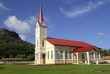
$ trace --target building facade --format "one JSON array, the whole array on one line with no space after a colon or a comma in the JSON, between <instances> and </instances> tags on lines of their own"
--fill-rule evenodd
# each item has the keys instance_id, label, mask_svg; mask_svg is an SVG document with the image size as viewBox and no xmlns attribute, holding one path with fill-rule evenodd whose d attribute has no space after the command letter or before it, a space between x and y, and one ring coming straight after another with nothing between
<instances>
[{"instance_id":1,"label":"building facade","mask_svg":"<svg viewBox=\"0 0 110 74\"><path fill-rule=\"evenodd\" d=\"M36 25L35 32L36 30L36 34L35 37L36 35L35 41L36 39L35 52L35 64L90 64L94 63L98 64L100 59L100 48L97 47L87 43L79 41L75 41L60 39L52 38L48 38L47 35L47 27L45 23L43 17L42 8L40 5L40 9L39 18Z\"/></svg>"}]
</instances>

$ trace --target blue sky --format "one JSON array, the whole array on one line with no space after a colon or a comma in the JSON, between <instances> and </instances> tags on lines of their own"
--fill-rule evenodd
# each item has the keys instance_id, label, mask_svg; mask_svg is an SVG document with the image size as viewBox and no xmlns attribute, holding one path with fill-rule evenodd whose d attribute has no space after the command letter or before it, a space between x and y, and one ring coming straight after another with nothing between
<instances>
[{"instance_id":1,"label":"blue sky","mask_svg":"<svg viewBox=\"0 0 110 74\"><path fill-rule=\"evenodd\" d=\"M48 27L47 30L48 34L47 32L48 37L58 38L63 39L79 41L83 41L91 44L102 48L105 49L109 49L110 47L110 0L0 0L0 28L5 28L11 30L16 31L23 40L30 42L34 44L35 42L35 28L39 13L40 8L40 4L42 5L43 13L45 22Z\"/></svg>"}]
</instances>

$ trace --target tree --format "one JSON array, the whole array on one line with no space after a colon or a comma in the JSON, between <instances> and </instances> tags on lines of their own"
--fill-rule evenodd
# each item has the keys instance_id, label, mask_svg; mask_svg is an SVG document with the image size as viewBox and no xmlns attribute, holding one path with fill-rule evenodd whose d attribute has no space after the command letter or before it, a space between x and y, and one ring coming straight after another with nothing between
<instances>
[{"instance_id":1,"label":"tree","mask_svg":"<svg viewBox=\"0 0 110 74\"><path fill-rule=\"evenodd\" d=\"M33 61L35 59L35 55L33 54L29 56L27 56L27 60L29 61Z\"/></svg>"},{"instance_id":2,"label":"tree","mask_svg":"<svg viewBox=\"0 0 110 74\"><path fill-rule=\"evenodd\" d=\"M101 50L101 55L102 57L107 56L109 56L110 50L104 49Z\"/></svg>"},{"instance_id":3,"label":"tree","mask_svg":"<svg viewBox=\"0 0 110 74\"><path fill-rule=\"evenodd\" d=\"M9 57L9 58L13 58L13 57L12 53Z\"/></svg>"},{"instance_id":4,"label":"tree","mask_svg":"<svg viewBox=\"0 0 110 74\"><path fill-rule=\"evenodd\" d=\"M15 57L17 58L26 59L27 56L24 54L19 54Z\"/></svg>"},{"instance_id":5,"label":"tree","mask_svg":"<svg viewBox=\"0 0 110 74\"><path fill-rule=\"evenodd\" d=\"M110 56L110 48L108 51L108 56Z\"/></svg>"}]
</instances>

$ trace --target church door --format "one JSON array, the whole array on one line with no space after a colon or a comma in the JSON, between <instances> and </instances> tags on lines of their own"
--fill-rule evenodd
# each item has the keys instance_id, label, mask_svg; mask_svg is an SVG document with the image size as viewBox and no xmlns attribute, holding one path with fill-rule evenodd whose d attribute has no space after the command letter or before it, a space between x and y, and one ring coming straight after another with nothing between
<instances>
[{"instance_id":1,"label":"church door","mask_svg":"<svg viewBox=\"0 0 110 74\"><path fill-rule=\"evenodd\" d=\"M43 54L43 64L45 64L45 54Z\"/></svg>"}]
</instances>

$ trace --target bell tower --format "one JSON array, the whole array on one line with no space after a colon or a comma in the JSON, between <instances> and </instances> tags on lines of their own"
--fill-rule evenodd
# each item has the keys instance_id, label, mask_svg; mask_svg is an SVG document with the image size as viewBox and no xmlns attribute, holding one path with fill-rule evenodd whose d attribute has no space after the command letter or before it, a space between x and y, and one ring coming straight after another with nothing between
<instances>
[{"instance_id":1,"label":"bell tower","mask_svg":"<svg viewBox=\"0 0 110 74\"><path fill-rule=\"evenodd\" d=\"M42 6L40 6L39 18L36 25L35 32L36 32L35 37L36 35L35 40L36 40L35 43L36 41L35 46L35 64L42 64L41 59L42 58L44 58L41 56L45 54L45 48L46 50L45 45L45 38L47 38L47 27L44 21L43 17Z\"/></svg>"}]
</instances>

